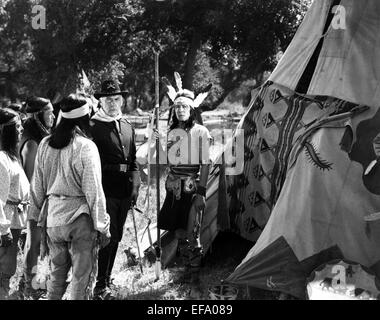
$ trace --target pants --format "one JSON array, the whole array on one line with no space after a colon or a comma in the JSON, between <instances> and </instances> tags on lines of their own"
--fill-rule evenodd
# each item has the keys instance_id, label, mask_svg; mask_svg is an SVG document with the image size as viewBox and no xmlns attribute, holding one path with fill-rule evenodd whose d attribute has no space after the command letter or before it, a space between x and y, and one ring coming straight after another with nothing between
<instances>
[{"instance_id":1,"label":"pants","mask_svg":"<svg viewBox=\"0 0 380 320\"><path fill-rule=\"evenodd\" d=\"M187 271L196 276L199 273L201 265L203 253L203 249L200 241L201 229L203 214L196 211L193 205L190 210L188 218L187 229L177 229L175 232L176 237L178 240L178 247L180 255L184 261L185 264L188 269Z\"/></svg>"},{"instance_id":2,"label":"pants","mask_svg":"<svg viewBox=\"0 0 380 320\"><path fill-rule=\"evenodd\" d=\"M21 229L10 229L13 237L13 244L9 247L0 247L0 300L6 299L9 292L9 286L10 278L15 274L17 265L18 241L21 233Z\"/></svg>"},{"instance_id":3,"label":"pants","mask_svg":"<svg viewBox=\"0 0 380 320\"><path fill-rule=\"evenodd\" d=\"M119 243L122 239L124 226L127 216L127 214L131 206L131 199L129 198L119 199L106 197L106 203L107 211L110 217L110 232L111 236L110 243L104 248L99 251L98 270L97 284L95 285L99 288L105 288L109 284L113 267L117 252Z\"/></svg>"},{"instance_id":4,"label":"pants","mask_svg":"<svg viewBox=\"0 0 380 320\"><path fill-rule=\"evenodd\" d=\"M25 281L25 287L26 291L32 290L32 283L33 279L37 273L37 268L38 258L40 250L41 234L41 228L37 226L37 222L33 220L29 220L27 223L27 235L26 242L24 250L24 266L23 273Z\"/></svg>"},{"instance_id":5,"label":"pants","mask_svg":"<svg viewBox=\"0 0 380 320\"><path fill-rule=\"evenodd\" d=\"M96 241L97 237L97 233L94 229L92 220L89 215L84 213L77 218L74 222L68 225L47 228L47 239L49 250L49 255L51 266L51 274L47 284L48 296L48 300L61 300L66 290L66 280L70 269L72 266L72 276L71 285L72 285L70 297L71 300L83 300L90 299L92 295L92 283L95 279L97 268L97 246Z\"/></svg>"}]
</instances>

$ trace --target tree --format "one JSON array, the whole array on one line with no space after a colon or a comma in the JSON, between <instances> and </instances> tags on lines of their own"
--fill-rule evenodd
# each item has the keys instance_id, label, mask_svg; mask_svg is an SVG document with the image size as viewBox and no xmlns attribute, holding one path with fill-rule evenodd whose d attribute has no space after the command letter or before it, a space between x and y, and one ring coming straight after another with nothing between
<instances>
[{"instance_id":1,"label":"tree","mask_svg":"<svg viewBox=\"0 0 380 320\"><path fill-rule=\"evenodd\" d=\"M4 0L0 2L0 68L0 94L9 97L11 101L15 101L20 96L24 95L27 90L27 81L26 76L28 72L27 67L33 57L31 51L31 43L26 33L28 26L27 14L30 7L30 2L23 0L14 0L12 1Z\"/></svg>"},{"instance_id":2,"label":"tree","mask_svg":"<svg viewBox=\"0 0 380 320\"><path fill-rule=\"evenodd\" d=\"M213 99L213 104L217 104L223 100L226 95L246 79L259 77L266 70L273 68L275 60L275 55L280 48L285 49L289 43L299 23L299 15L303 7L294 6L291 0L178 0L165 2L147 1L141 20L146 29L156 30L159 40L161 35L169 31L177 36L185 49L181 70L184 75L184 86L190 89L198 87L195 81L196 77L196 64L201 54L206 54L210 68L218 71L220 84L223 89L217 99Z\"/></svg>"},{"instance_id":3,"label":"tree","mask_svg":"<svg viewBox=\"0 0 380 320\"><path fill-rule=\"evenodd\" d=\"M8 49L0 54L0 62L5 60L13 78L7 77L7 84L11 80L19 87L25 86L25 92L46 95L48 90L59 91L64 95L74 90L77 85L77 74L84 68L94 87L98 87L102 78L108 76L116 76L130 94L130 100L135 107L149 108L154 105L154 61L153 50L160 50L160 73L173 81L173 72L178 71L183 75L184 87L198 91L210 82L214 84L211 94L206 103L207 108L213 108L230 92L246 79L259 79L264 71L273 69L276 52L280 49L285 50L295 31L304 7L295 5L293 0L183 0L41 0L37 2L46 8L47 20L46 30L34 30L30 25L31 7L37 0L4 0L0 16L1 46ZM14 89L15 95L21 94Z\"/></svg>"},{"instance_id":4,"label":"tree","mask_svg":"<svg viewBox=\"0 0 380 320\"><path fill-rule=\"evenodd\" d=\"M77 76L81 69L100 71L118 54L125 32L120 28L120 24L115 18L121 11L125 12L124 1L112 0L105 1L87 0L68 1L64 0L45 0L40 3L45 7L48 15L46 30L31 31L31 36L34 49L35 63L35 72L43 75L38 86L45 87L53 84L65 94L74 91L77 84Z\"/></svg>"}]
</instances>

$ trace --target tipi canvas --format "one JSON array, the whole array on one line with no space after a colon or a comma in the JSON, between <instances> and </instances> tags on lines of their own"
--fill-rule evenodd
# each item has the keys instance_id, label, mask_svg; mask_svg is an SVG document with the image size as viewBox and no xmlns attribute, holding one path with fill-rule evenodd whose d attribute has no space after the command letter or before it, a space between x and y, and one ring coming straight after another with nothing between
<instances>
[{"instance_id":1,"label":"tipi canvas","mask_svg":"<svg viewBox=\"0 0 380 320\"><path fill-rule=\"evenodd\" d=\"M333 259L348 259L371 269L376 275L380 276L380 231L374 222L366 221L365 217L380 210L380 165L377 161L373 146L374 139L380 132L380 0L315 0L291 43L271 76L251 103L249 111L242 120L240 127L245 130L245 164L243 174L233 180L227 188L231 198L229 203L231 220L243 236L257 242L227 280L231 283L285 292L300 298L306 297L306 279L316 267Z\"/></svg>"}]
</instances>

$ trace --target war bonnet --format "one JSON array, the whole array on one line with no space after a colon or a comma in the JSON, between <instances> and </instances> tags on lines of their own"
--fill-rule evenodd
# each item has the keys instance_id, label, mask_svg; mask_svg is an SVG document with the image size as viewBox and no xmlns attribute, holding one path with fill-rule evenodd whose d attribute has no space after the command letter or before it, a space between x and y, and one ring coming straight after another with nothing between
<instances>
[{"instance_id":1,"label":"war bonnet","mask_svg":"<svg viewBox=\"0 0 380 320\"><path fill-rule=\"evenodd\" d=\"M179 73L175 72L174 76L176 83L177 90L171 85L169 81L165 79L166 84L168 91L167 93L170 99L174 104L174 105L179 104L185 104L189 106L194 109L198 108L201 104L206 98L210 91L212 85L210 84L195 97L195 93L187 89L183 89L182 85L182 81Z\"/></svg>"}]
</instances>

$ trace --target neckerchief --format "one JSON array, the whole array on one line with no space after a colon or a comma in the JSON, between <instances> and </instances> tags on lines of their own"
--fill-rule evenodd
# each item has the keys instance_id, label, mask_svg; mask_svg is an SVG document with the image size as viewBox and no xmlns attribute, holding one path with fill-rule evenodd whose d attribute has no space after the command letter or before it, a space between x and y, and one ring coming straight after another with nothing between
<instances>
[{"instance_id":1,"label":"neckerchief","mask_svg":"<svg viewBox=\"0 0 380 320\"><path fill-rule=\"evenodd\" d=\"M106 114L103 108L100 108L92 118L92 119L97 120L104 122L111 122L119 120L122 118L122 114L121 113L115 117L112 117Z\"/></svg>"}]
</instances>

